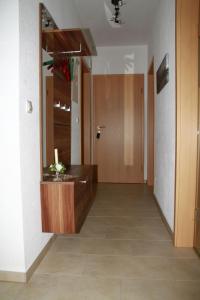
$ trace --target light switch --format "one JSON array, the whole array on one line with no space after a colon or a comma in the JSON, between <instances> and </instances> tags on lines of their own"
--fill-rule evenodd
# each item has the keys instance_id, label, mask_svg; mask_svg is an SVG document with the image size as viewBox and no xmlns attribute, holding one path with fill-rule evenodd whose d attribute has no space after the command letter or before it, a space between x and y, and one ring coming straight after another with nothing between
<instances>
[{"instance_id":1,"label":"light switch","mask_svg":"<svg viewBox=\"0 0 200 300\"><path fill-rule=\"evenodd\" d=\"M27 100L26 103L26 112L28 113L32 113L33 109L33 106L31 101Z\"/></svg>"},{"instance_id":2,"label":"light switch","mask_svg":"<svg viewBox=\"0 0 200 300\"><path fill-rule=\"evenodd\" d=\"M79 117L75 117L77 118L75 119L77 124L79 124Z\"/></svg>"}]
</instances>

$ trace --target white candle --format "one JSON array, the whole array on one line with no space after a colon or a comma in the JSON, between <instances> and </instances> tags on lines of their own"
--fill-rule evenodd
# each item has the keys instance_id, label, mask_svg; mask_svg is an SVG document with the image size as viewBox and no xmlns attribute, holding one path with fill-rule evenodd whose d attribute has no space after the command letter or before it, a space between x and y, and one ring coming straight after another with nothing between
<instances>
[{"instance_id":1,"label":"white candle","mask_svg":"<svg viewBox=\"0 0 200 300\"><path fill-rule=\"evenodd\" d=\"M55 164L58 164L58 149L56 149L54 150L55 156Z\"/></svg>"}]
</instances>

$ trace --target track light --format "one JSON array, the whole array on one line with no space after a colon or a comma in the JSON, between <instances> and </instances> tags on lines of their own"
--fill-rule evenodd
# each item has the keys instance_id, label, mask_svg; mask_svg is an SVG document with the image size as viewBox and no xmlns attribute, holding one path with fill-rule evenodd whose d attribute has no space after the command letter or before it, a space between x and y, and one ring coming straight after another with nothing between
<instances>
[{"instance_id":1,"label":"track light","mask_svg":"<svg viewBox=\"0 0 200 300\"><path fill-rule=\"evenodd\" d=\"M121 8L123 6L127 4L122 0L118 0L120 1L118 3Z\"/></svg>"},{"instance_id":2,"label":"track light","mask_svg":"<svg viewBox=\"0 0 200 300\"><path fill-rule=\"evenodd\" d=\"M111 4L115 7L115 11L113 17L109 20L112 21L118 24L122 24L122 22L120 16L120 7L121 7L126 4L123 0L111 0Z\"/></svg>"}]
</instances>

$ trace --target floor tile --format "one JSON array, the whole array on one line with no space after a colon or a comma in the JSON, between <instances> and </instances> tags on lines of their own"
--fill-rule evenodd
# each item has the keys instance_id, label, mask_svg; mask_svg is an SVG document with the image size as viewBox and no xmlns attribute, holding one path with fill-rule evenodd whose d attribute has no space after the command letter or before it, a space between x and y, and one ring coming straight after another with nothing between
<instances>
[{"instance_id":1,"label":"floor tile","mask_svg":"<svg viewBox=\"0 0 200 300\"><path fill-rule=\"evenodd\" d=\"M98 217L88 216L87 220L86 222L92 226L96 226L96 224L103 224L109 226L121 226L131 228L129 227L144 226L149 226L156 227L163 226L163 221L162 223L161 217L152 218L138 217L138 216L134 218L132 217Z\"/></svg>"},{"instance_id":2,"label":"floor tile","mask_svg":"<svg viewBox=\"0 0 200 300\"><path fill-rule=\"evenodd\" d=\"M57 238L56 242L53 245L50 250L51 254L55 253L78 254L85 254L108 255L125 255L140 256L153 257L157 256L185 258L193 258L198 260L197 256L193 249L189 249L185 248L178 249L174 247L171 241L159 241L137 240L132 240L110 239L98 239L92 238L88 239L82 238Z\"/></svg>"},{"instance_id":3,"label":"floor tile","mask_svg":"<svg viewBox=\"0 0 200 300\"><path fill-rule=\"evenodd\" d=\"M90 276L101 276L111 278L120 278L147 279L151 278L155 280L161 279L164 280L171 280L169 279L178 280L200 280L200 273L199 262L195 259L175 259L164 257L148 257L120 256L122 257L114 256L88 256L86 265L84 273Z\"/></svg>"},{"instance_id":4,"label":"floor tile","mask_svg":"<svg viewBox=\"0 0 200 300\"><path fill-rule=\"evenodd\" d=\"M154 218L159 217L158 212L156 209L152 210L154 209L145 210L142 208L132 209L128 208L124 209L116 208L92 208L89 214L89 216L93 216L102 217L102 216L107 217L121 217L119 216L128 217L149 217Z\"/></svg>"},{"instance_id":5,"label":"floor tile","mask_svg":"<svg viewBox=\"0 0 200 300\"><path fill-rule=\"evenodd\" d=\"M123 241L121 240L96 239L86 239L80 238L82 239L61 239L57 240L53 247L52 246L51 252L62 253L67 253L86 254L107 255L132 255L133 251L133 248L132 241L128 240Z\"/></svg>"},{"instance_id":6,"label":"floor tile","mask_svg":"<svg viewBox=\"0 0 200 300\"><path fill-rule=\"evenodd\" d=\"M59 253L58 255L50 251L47 255L43 260L40 265L36 271L36 273L47 274L60 273L65 274L76 275L80 275L83 273L84 267L84 257L80 255L67 254L63 253Z\"/></svg>"},{"instance_id":7,"label":"floor tile","mask_svg":"<svg viewBox=\"0 0 200 300\"><path fill-rule=\"evenodd\" d=\"M107 280L99 278L97 279L87 277L71 276L55 275L57 276L45 275L35 275L31 281L23 290L21 294L18 296L17 300L81 300L120 300L120 282L117 280Z\"/></svg>"},{"instance_id":8,"label":"floor tile","mask_svg":"<svg viewBox=\"0 0 200 300\"><path fill-rule=\"evenodd\" d=\"M179 300L200 300L200 282L174 281L168 281L154 280L156 281L148 280L142 280L136 281L130 280L122 280L121 289L121 300Z\"/></svg>"},{"instance_id":9,"label":"floor tile","mask_svg":"<svg viewBox=\"0 0 200 300\"><path fill-rule=\"evenodd\" d=\"M133 184L99 184L96 200L79 234L75 235L59 235L28 284L20 284L0 283L0 300L100 300L200 300L200 261L192 249L174 248L169 234L161 218L151 190L145 185Z\"/></svg>"},{"instance_id":10,"label":"floor tile","mask_svg":"<svg viewBox=\"0 0 200 300\"><path fill-rule=\"evenodd\" d=\"M0 299L3 300L15 300L17 296L22 290L24 286L24 284L16 283L0 282Z\"/></svg>"},{"instance_id":11,"label":"floor tile","mask_svg":"<svg viewBox=\"0 0 200 300\"><path fill-rule=\"evenodd\" d=\"M135 209L139 208L144 209L157 209L156 203L154 201L142 200L141 200L139 196L137 199L131 199L129 196L127 199L123 196L120 197L119 195L115 197L110 197L103 196L97 197L94 204L94 209L95 207L104 208L119 208L124 209L122 208L131 209Z\"/></svg>"},{"instance_id":12,"label":"floor tile","mask_svg":"<svg viewBox=\"0 0 200 300\"><path fill-rule=\"evenodd\" d=\"M156 241L138 240L134 240L130 243L132 243L132 255L136 256L151 257L159 257L180 258L192 258L198 261L196 254L193 249L184 248L178 249L174 247L172 241Z\"/></svg>"},{"instance_id":13,"label":"floor tile","mask_svg":"<svg viewBox=\"0 0 200 300\"><path fill-rule=\"evenodd\" d=\"M171 238L169 234L164 225L160 226L156 226L152 227L148 226L137 226L130 228L117 226L113 226L107 227L106 236L106 238L112 239L110 238L125 239L140 239L149 241L150 240L171 240ZM87 226L86 229L84 230L87 230Z\"/></svg>"}]
</instances>

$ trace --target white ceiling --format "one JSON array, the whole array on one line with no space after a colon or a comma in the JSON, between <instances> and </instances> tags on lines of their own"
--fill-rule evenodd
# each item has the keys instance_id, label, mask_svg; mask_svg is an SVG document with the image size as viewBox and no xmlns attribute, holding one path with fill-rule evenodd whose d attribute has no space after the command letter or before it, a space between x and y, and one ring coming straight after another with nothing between
<instances>
[{"instance_id":1,"label":"white ceiling","mask_svg":"<svg viewBox=\"0 0 200 300\"><path fill-rule=\"evenodd\" d=\"M92 34L94 39L97 46L106 46L129 45L143 45L148 43L148 37L151 31L151 28L155 13L159 0L125 0L126 6L121 7L122 18L125 23L119 28L113 28L109 22L105 10L105 4L113 12L114 7L111 4L111 0L74 0L83 26L91 29Z\"/></svg>"}]
</instances>

